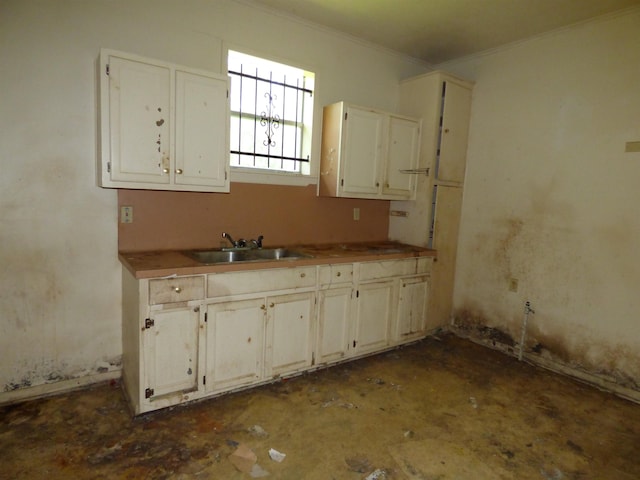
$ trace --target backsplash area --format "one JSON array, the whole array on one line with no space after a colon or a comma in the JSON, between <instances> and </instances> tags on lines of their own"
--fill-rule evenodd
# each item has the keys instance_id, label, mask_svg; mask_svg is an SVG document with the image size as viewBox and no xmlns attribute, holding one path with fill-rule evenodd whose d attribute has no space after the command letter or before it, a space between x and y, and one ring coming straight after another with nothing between
<instances>
[{"instance_id":1,"label":"backsplash area","mask_svg":"<svg viewBox=\"0 0 640 480\"><path fill-rule=\"evenodd\" d=\"M230 194L140 190L118 190L118 212L122 206L133 206L133 223L118 223L118 246L120 251L164 250L190 248L219 248L222 243L221 232L227 232L236 238L254 238L263 234L265 247L292 244L317 244L341 242L382 241L387 240L389 219L389 202L382 200L369 200L316 197L316 185L300 187L238 183L232 183ZM359 220L354 220L354 208L359 209Z\"/></svg>"}]
</instances>

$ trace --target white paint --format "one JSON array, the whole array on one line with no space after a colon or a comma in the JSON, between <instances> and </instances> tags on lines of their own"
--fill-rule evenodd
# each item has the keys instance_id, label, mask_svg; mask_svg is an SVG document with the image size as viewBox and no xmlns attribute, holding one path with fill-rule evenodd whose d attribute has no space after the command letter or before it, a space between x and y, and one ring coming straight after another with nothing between
<instances>
[{"instance_id":1,"label":"white paint","mask_svg":"<svg viewBox=\"0 0 640 480\"><path fill-rule=\"evenodd\" d=\"M0 7L0 61L4 69L0 79L0 156L2 163L0 186L0 389L40 385L57 382L62 379L91 378L105 362L118 366L121 353L121 269L117 257L117 191L96 187L96 62L100 48L110 48L212 71L223 71L223 45L227 44L311 69L316 73L316 111L313 154L319 153L322 105L342 100L388 110L396 107L398 80L424 72L421 64L328 32L228 0L187 0L179 2L164 0L29 0L5 0Z\"/></svg>"},{"instance_id":2,"label":"white paint","mask_svg":"<svg viewBox=\"0 0 640 480\"><path fill-rule=\"evenodd\" d=\"M439 66L475 81L463 208L457 262L454 307L458 313L467 309L516 338L523 301L530 300L537 310L530 324L534 337L545 335L567 348L574 360L592 372L615 372L640 381L640 337L638 326L640 271L640 188L640 164L623 152L626 140L638 138L640 103L640 9L615 17L609 17L488 54ZM508 278L519 278L518 294L507 292Z\"/></svg>"}]
</instances>

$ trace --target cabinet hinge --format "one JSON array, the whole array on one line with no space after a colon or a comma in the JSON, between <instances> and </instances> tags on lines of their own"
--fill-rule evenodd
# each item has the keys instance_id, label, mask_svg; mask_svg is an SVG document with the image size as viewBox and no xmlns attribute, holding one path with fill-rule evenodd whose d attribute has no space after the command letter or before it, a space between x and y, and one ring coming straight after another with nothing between
<instances>
[{"instance_id":1,"label":"cabinet hinge","mask_svg":"<svg viewBox=\"0 0 640 480\"><path fill-rule=\"evenodd\" d=\"M355 339L353 342L353 348L356 348L357 342Z\"/></svg>"},{"instance_id":2,"label":"cabinet hinge","mask_svg":"<svg viewBox=\"0 0 640 480\"><path fill-rule=\"evenodd\" d=\"M155 323L153 319L149 318L145 319L145 329L149 329L154 326Z\"/></svg>"},{"instance_id":3,"label":"cabinet hinge","mask_svg":"<svg viewBox=\"0 0 640 480\"><path fill-rule=\"evenodd\" d=\"M314 365L315 365L315 352L312 352L312 360L311 364Z\"/></svg>"},{"instance_id":4,"label":"cabinet hinge","mask_svg":"<svg viewBox=\"0 0 640 480\"><path fill-rule=\"evenodd\" d=\"M341 186L344 186L344 179L341 179Z\"/></svg>"},{"instance_id":5,"label":"cabinet hinge","mask_svg":"<svg viewBox=\"0 0 640 480\"><path fill-rule=\"evenodd\" d=\"M150 388L146 388L145 391L145 398L147 399L153 396L154 394L154 389Z\"/></svg>"},{"instance_id":6,"label":"cabinet hinge","mask_svg":"<svg viewBox=\"0 0 640 480\"><path fill-rule=\"evenodd\" d=\"M110 65L108 64L106 64L105 68L105 72L108 77L110 74Z\"/></svg>"},{"instance_id":7,"label":"cabinet hinge","mask_svg":"<svg viewBox=\"0 0 640 480\"><path fill-rule=\"evenodd\" d=\"M345 112L344 117L345 120L347 120L348 112Z\"/></svg>"},{"instance_id":8,"label":"cabinet hinge","mask_svg":"<svg viewBox=\"0 0 640 480\"><path fill-rule=\"evenodd\" d=\"M204 317L204 322L206 323L208 320L208 312L205 312Z\"/></svg>"},{"instance_id":9,"label":"cabinet hinge","mask_svg":"<svg viewBox=\"0 0 640 480\"><path fill-rule=\"evenodd\" d=\"M111 173L111 162L107 162L107 172L110 173Z\"/></svg>"},{"instance_id":10,"label":"cabinet hinge","mask_svg":"<svg viewBox=\"0 0 640 480\"><path fill-rule=\"evenodd\" d=\"M228 173L225 169L225 182L228 178Z\"/></svg>"},{"instance_id":11,"label":"cabinet hinge","mask_svg":"<svg viewBox=\"0 0 640 480\"><path fill-rule=\"evenodd\" d=\"M202 384L205 385L206 385L206 376L207 375L203 376Z\"/></svg>"},{"instance_id":12,"label":"cabinet hinge","mask_svg":"<svg viewBox=\"0 0 640 480\"><path fill-rule=\"evenodd\" d=\"M359 298L359 290L356 290L356 298Z\"/></svg>"}]
</instances>

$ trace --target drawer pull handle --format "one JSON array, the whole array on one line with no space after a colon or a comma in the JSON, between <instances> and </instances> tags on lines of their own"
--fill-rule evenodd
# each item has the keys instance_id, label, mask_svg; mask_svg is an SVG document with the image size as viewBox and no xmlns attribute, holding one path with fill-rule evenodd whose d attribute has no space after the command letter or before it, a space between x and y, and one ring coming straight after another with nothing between
<instances>
[{"instance_id":1,"label":"drawer pull handle","mask_svg":"<svg viewBox=\"0 0 640 480\"><path fill-rule=\"evenodd\" d=\"M174 291L177 293L181 293L182 290L181 287L174 287Z\"/></svg>"},{"instance_id":2,"label":"drawer pull handle","mask_svg":"<svg viewBox=\"0 0 640 480\"><path fill-rule=\"evenodd\" d=\"M272 302L272 304L271 302L269 306L272 308L276 305Z\"/></svg>"},{"instance_id":3,"label":"drawer pull handle","mask_svg":"<svg viewBox=\"0 0 640 480\"><path fill-rule=\"evenodd\" d=\"M266 310L266 306L264 305L265 304L261 305L260 309L265 310Z\"/></svg>"}]
</instances>

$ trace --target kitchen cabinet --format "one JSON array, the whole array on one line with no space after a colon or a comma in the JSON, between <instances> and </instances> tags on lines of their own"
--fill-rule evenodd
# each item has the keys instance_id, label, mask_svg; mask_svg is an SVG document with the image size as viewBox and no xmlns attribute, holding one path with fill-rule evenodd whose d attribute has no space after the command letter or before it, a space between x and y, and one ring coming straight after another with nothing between
<instances>
[{"instance_id":1,"label":"kitchen cabinet","mask_svg":"<svg viewBox=\"0 0 640 480\"><path fill-rule=\"evenodd\" d=\"M389 218L389 238L403 243L436 249L438 253L431 277L428 323L428 329L448 325L452 311L455 264L458 240L457 236L463 195L472 92L473 84L445 72L437 71L402 81L400 88L399 112L422 120L422 141L420 151L419 170L429 170L429 176L418 174L415 202L391 201L390 210L403 212L404 216L394 215Z\"/></svg>"},{"instance_id":2,"label":"kitchen cabinet","mask_svg":"<svg viewBox=\"0 0 640 480\"><path fill-rule=\"evenodd\" d=\"M275 377L309 368L312 364L313 356L315 325L315 292L300 293L267 297L267 330L265 378Z\"/></svg>"},{"instance_id":3,"label":"kitchen cabinet","mask_svg":"<svg viewBox=\"0 0 640 480\"><path fill-rule=\"evenodd\" d=\"M397 319L396 326L393 337L395 341L400 343L420 338L425 335L426 331L427 313L427 306L429 295L429 276L425 275L410 277L405 277L399 280L397 311Z\"/></svg>"},{"instance_id":4,"label":"kitchen cabinet","mask_svg":"<svg viewBox=\"0 0 640 480\"><path fill-rule=\"evenodd\" d=\"M213 391L253 383L262 379L264 358L265 322L265 304L263 298L226 302L208 305L207 310L207 324L206 387L208 391Z\"/></svg>"},{"instance_id":5,"label":"kitchen cabinet","mask_svg":"<svg viewBox=\"0 0 640 480\"><path fill-rule=\"evenodd\" d=\"M391 306L393 295L394 281L383 281L359 284L357 292L356 303L355 335L353 342L354 354L361 354L385 348L389 343L389 332L391 316Z\"/></svg>"},{"instance_id":6,"label":"kitchen cabinet","mask_svg":"<svg viewBox=\"0 0 640 480\"><path fill-rule=\"evenodd\" d=\"M204 276L189 276L166 279L149 279L137 280L127 271L123 271L123 383L125 391L135 414L146 412L196 398L201 388L201 369L204 365L204 338L201 333L204 327L202 304L204 296Z\"/></svg>"},{"instance_id":7,"label":"kitchen cabinet","mask_svg":"<svg viewBox=\"0 0 640 480\"><path fill-rule=\"evenodd\" d=\"M145 398L151 399L164 395L197 390L198 386L198 367L200 307L188 307L163 310L151 310L146 323L142 346L145 356L144 363L146 367ZM182 348L174 348L178 344Z\"/></svg>"},{"instance_id":8,"label":"kitchen cabinet","mask_svg":"<svg viewBox=\"0 0 640 480\"><path fill-rule=\"evenodd\" d=\"M353 264L338 264L336 265L323 265L318 267L318 294L319 300L318 323L318 332L316 344L316 364L327 364L342 360L348 356L350 351L352 317L353 281Z\"/></svg>"},{"instance_id":9,"label":"kitchen cabinet","mask_svg":"<svg viewBox=\"0 0 640 480\"><path fill-rule=\"evenodd\" d=\"M415 177L405 172L414 170L418 162L420 139L420 122L412 118L340 102L324 107L323 112L323 127L319 195L325 196L378 199L412 199L415 194Z\"/></svg>"},{"instance_id":10,"label":"kitchen cabinet","mask_svg":"<svg viewBox=\"0 0 640 480\"><path fill-rule=\"evenodd\" d=\"M313 354L315 291L316 280L314 267L295 268L234 272L208 275L208 296L222 298L222 302L209 304L207 308L207 356L206 379L207 391L218 391L262 381L269 378L307 368L312 364Z\"/></svg>"},{"instance_id":11,"label":"kitchen cabinet","mask_svg":"<svg viewBox=\"0 0 640 480\"><path fill-rule=\"evenodd\" d=\"M426 307L432 259L426 256L396 259L249 270L144 279L136 279L128 269L123 269L123 386L135 414L141 413L264 383L326 365L378 352L426 336Z\"/></svg>"},{"instance_id":12,"label":"kitchen cabinet","mask_svg":"<svg viewBox=\"0 0 640 480\"><path fill-rule=\"evenodd\" d=\"M102 50L100 60L100 148L98 178L100 186L112 188L149 189L218 192L229 192L229 105L228 94L229 82L226 76L115 51Z\"/></svg>"}]
</instances>

